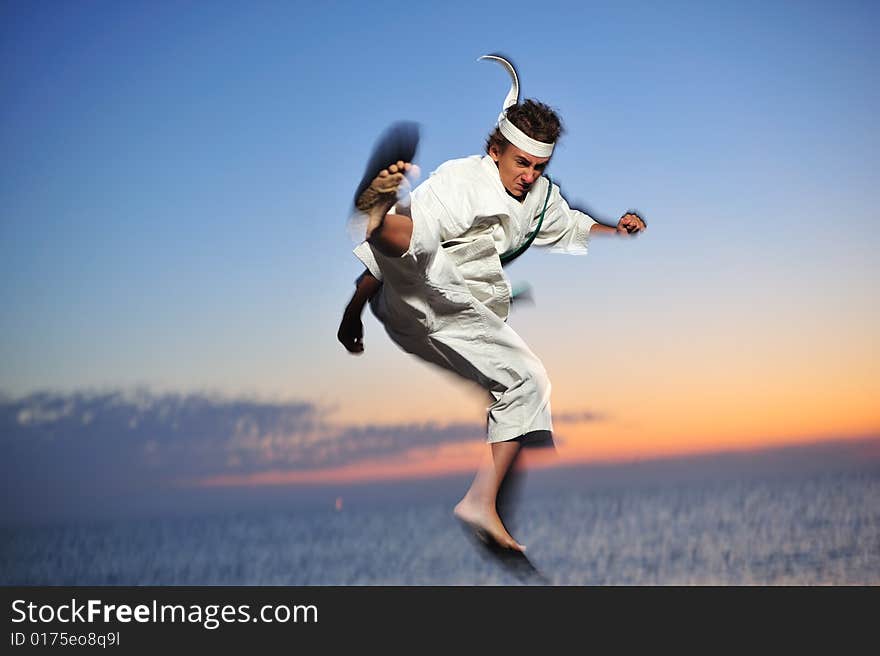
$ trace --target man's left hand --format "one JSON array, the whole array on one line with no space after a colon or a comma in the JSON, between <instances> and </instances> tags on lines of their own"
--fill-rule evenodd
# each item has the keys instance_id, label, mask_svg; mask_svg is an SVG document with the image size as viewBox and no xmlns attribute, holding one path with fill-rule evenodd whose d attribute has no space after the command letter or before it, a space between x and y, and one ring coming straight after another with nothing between
<instances>
[{"instance_id":1,"label":"man's left hand","mask_svg":"<svg viewBox=\"0 0 880 656\"><path fill-rule=\"evenodd\" d=\"M646 229L646 224L642 218L638 215L630 212L625 214L619 221L616 228L619 235L626 236L633 236L638 234Z\"/></svg>"}]
</instances>

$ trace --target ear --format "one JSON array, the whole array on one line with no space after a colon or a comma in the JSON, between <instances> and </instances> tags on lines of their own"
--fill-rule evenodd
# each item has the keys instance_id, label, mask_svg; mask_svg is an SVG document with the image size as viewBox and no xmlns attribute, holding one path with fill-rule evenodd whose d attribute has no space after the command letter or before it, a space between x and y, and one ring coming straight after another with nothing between
<instances>
[{"instance_id":1,"label":"ear","mask_svg":"<svg viewBox=\"0 0 880 656\"><path fill-rule=\"evenodd\" d=\"M501 152L496 144L492 144L489 149L489 154L493 161L498 162L501 155Z\"/></svg>"}]
</instances>

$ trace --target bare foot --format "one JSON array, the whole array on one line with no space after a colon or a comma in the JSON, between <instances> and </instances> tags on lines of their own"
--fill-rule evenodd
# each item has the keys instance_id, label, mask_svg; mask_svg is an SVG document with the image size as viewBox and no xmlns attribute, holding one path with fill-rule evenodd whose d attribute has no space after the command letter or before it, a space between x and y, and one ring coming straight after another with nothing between
<instances>
[{"instance_id":1,"label":"bare foot","mask_svg":"<svg viewBox=\"0 0 880 656\"><path fill-rule=\"evenodd\" d=\"M368 215L368 222L366 233L366 239L382 224L385 216L398 200L399 190L410 186L408 178L414 178L418 176L419 170L417 166L408 162L399 161L380 172L356 201L356 208Z\"/></svg>"},{"instance_id":2,"label":"bare foot","mask_svg":"<svg viewBox=\"0 0 880 656\"><path fill-rule=\"evenodd\" d=\"M526 547L518 543L506 530L494 507L490 508L474 503L466 497L455 506L453 512L454 516L469 526L476 534L478 538L487 543L493 541L502 547L525 553Z\"/></svg>"}]
</instances>

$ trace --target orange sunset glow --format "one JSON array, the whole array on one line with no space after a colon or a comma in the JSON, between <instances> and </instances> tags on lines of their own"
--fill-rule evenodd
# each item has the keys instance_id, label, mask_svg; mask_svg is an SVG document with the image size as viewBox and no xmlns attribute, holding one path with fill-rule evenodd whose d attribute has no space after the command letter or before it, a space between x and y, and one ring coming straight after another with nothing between
<instances>
[{"instance_id":1,"label":"orange sunset glow","mask_svg":"<svg viewBox=\"0 0 880 656\"><path fill-rule=\"evenodd\" d=\"M810 443L827 440L848 440L862 438L880 433L880 418L870 392L859 388L856 382L849 388L822 391L800 380L800 385L760 387L734 384L689 390L685 395L674 386L647 394L635 407L599 396L597 403L606 409L607 419L581 423L557 422L555 433L558 448L555 454L530 454L529 465L539 468L580 464L650 459L724 451L739 451ZM472 472L487 451L482 436L475 429L473 440L448 444L432 448L415 448L388 458L363 460L345 466L304 471L287 471L282 468L249 474L221 474L189 482L202 486L275 485L305 483L343 483L424 478ZM736 412L731 412L730 398L737 398Z\"/></svg>"}]
</instances>

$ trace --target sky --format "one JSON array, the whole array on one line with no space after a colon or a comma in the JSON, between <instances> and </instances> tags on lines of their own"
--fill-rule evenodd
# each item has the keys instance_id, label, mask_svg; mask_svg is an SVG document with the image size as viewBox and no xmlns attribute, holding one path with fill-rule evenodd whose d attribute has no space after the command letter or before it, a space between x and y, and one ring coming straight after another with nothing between
<instances>
[{"instance_id":1,"label":"sky","mask_svg":"<svg viewBox=\"0 0 880 656\"><path fill-rule=\"evenodd\" d=\"M365 316L365 354L353 358L334 340L338 322L360 270L347 222L355 187L377 136L394 120L416 120L423 130L417 162L427 174L446 159L479 153L509 86L500 67L475 60L486 52L505 52L518 66L523 96L542 100L560 111L566 130L547 171L571 202L605 223L634 208L648 220L649 230L637 240L595 240L585 258L531 250L506 271L513 283L529 282L536 302L515 307L509 321L542 359L551 377L559 464L606 462L863 438L880 434L876 204L880 103L875 2L488 3L84 2L4 2L0 10L0 287L0 436L14 480L54 479L46 503L87 475L70 458L95 463L89 476L105 489L141 485L250 486L262 483L414 479L471 470L482 454L486 400L480 391L399 351L373 317Z\"/></svg>"}]
</instances>

